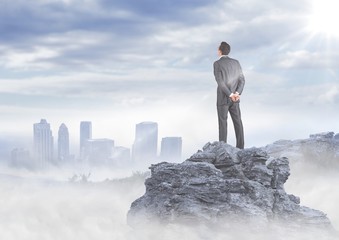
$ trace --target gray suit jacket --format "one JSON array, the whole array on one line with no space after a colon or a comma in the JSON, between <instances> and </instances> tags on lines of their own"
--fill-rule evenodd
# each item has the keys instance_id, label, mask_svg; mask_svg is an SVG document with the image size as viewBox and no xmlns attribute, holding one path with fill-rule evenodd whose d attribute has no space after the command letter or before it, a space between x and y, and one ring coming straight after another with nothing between
<instances>
[{"instance_id":1,"label":"gray suit jacket","mask_svg":"<svg viewBox=\"0 0 339 240\"><path fill-rule=\"evenodd\" d=\"M214 75L218 85L217 92L217 105L223 105L228 104L232 101L228 97L233 93L237 92L240 94L242 93L245 83L245 79L240 65L238 61L227 56L222 56L219 60L215 61L213 66L214 68Z\"/></svg>"}]
</instances>

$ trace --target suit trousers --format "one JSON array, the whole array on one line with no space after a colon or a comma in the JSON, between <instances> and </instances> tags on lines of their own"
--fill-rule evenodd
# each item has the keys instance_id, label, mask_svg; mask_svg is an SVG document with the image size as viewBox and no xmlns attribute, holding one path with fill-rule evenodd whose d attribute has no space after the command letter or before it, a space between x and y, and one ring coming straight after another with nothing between
<instances>
[{"instance_id":1,"label":"suit trousers","mask_svg":"<svg viewBox=\"0 0 339 240\"><path fill-rule=\"evenodd\" d=\"M231 102L231 101L227 103L229 104L221 105L217 105L218 118L219 128L219 141L223 141L227 144L227 124L228 112L230 113L233 123L236 136L236 147L240 149L244 149L244 133L243 126L241 118L241 114L240 109L239 102Z\"/></svg>"}]
</instances>

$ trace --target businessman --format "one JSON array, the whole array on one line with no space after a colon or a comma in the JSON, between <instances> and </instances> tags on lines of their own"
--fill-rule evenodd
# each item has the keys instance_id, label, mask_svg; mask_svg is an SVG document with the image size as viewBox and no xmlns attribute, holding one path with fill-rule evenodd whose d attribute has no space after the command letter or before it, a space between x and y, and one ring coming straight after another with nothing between
<instances>
[{"instance_id":1,"label":"businessman","mask_svg":"<svg viewBox=\"0 0 339 240\"><path fill-rule=\"evenodd\" d=\"M235 131L236 137L236 147L240 149L244 149L244 135L243 126L241 118L241 114L239 105L240 101L240 97L242 93L245 83L244 75L243 75L241 67L238 61L227 56L230 52L230 45L222 41L218 49L219 60L215 61L213 66L214 68L214 75L218 86L217 89L217 108L219 128L219 141L227 142L227 122L228 112L230 113L233 123Z\"/></svg>"}]
</instances>

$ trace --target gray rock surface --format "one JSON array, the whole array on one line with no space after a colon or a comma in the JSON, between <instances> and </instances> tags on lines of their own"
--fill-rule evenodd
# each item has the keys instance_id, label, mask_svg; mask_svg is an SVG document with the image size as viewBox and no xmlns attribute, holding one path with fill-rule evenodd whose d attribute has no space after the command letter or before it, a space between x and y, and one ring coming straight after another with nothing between
<instances>
[{"instance_id":1,"label":"gray rock surface","mask_svg":"<svg viewBox=\"0 0 339 240\"><path fill-rule=\"evenodd\" d=\"M315 164L322 167L339 167L339 134L334 135L334 132L322 132L324 133L311 134L308 139L294 140L280 140L266 146L261 149L265 150L269 155L276 157L288 157L291 163L303 161L309 163Z\"/></svg>"},{"instance_id":2,"label":"gray rock surface","mask_svg":"<svg viewBox=\"0 0 339 240\"><path fill-rule=\"evenodd\" d=\"M256 225L264 226L271 222L283 222L296 227L304 226L331 227L330 220L320 211L301 206L299 198L291 194L287 194L284 189L284 184L290 175L289 160L284 157L279 158L271 157L263 149L255 148L240 150L222 142L207 143L201 150L182 163L170 163L164 162L150 166L152 176L145 181L146 193L140 198L133 202L128 213L128 222L132 227L156 221L166 224L177 223L185 223L189 224L200 223L225 225L225 222L246 221L254 221Z\"/></svg>"}]
</instances>

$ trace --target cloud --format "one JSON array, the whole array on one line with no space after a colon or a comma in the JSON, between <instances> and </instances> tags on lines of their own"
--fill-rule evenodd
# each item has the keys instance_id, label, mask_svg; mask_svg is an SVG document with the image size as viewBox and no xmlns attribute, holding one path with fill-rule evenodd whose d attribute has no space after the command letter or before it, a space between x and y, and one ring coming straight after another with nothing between
<instances>
[{"instance_id":1,"label":"cloud","mask_svg":"<svg viewBox=\"0 0 339 240\"><path fill-rule=\"evenodd\" d=\"M159 45L153 36L162 31L164 27L166 31L177 26L184 27L195 26L204 21L203 15L197 15L196 11L212 2L200 1L196 2L188 1L168 1L159 3L154 1L76 1L50 1L46 2L36 1L28 5L25 1L16 0L12 2L8 1L6 5L6 10L0 20L0 33L7 37L3 39L6 47L5 52L19 52L24 56L34 51L39 46L58 53L58 58L49 59L50 62L57 63L66 68L70 65L83 64L87 61L89 65L93 64L97 67L104 62L117 64L122 60L124 64L134 58L140 59L139 63L149 62L149 57L158 53ZM5 55L3 62L14 61ZM13 67L13 64L7 64L6 67ZM86 69L86 64L81 67Z\"/></svg>"},{"instance_id":2,"label":"cloud","mask_svg":"<svg viewBox=\"0 0 339 240\"><path fill-rule=\"evenodd\" d=\"M331 86L328 88L318 96L318 101L320 101L326 104L326 103L330 103L339 102L339 85L335 86Z\"/></svg>"},{"instance_id":3,"label":"cloud","mask_svg":"<svg viewBox=\"0 0 339 240\"><path fill-rule=\"evenodd\" d=\"M82 69L91 71L95 70L99 71L108 67L130 69L134 67L159 66L191 67L198 64L201 68L205 63L206 55L211 62L215 55L216 44L225 38L234 44L235 48L244 51L271 46L278 42L291 32L291 27L297 28L295 18L300 11L300 5L292 6L283 2L276 2L272 4L259 4L255 1L245 1L241 3L234 1L222 2L224 1L164 1L159 3L152 0L134 1L124 1L120 0L108 1L73 0L69 1L36 1L28 5L25 1L18 0L6 2L6 9L0 20L0 31L4 36L5 48L2 52L2 61L5 67L21 67L26 62L21 60L20 65L16 64L18 60L13 61L13 55L19 59L25 59L25 56L36 54L38 48L47 49L52 52L54 56L39 60L27 62L28 67L34 70L34 66L30 63L35 62L38 69L43 63L56 71L58 66L63 70Z\"/></svg>"},{"instance_id":4,"label":"cloud","mask_svg":"<svg viewBox=\"0 0 339 240\"><path fill-rule=\"evenodd\" d=\"M308 50L299 50L295 51L289 51L285 53L278 54L275 60L273 60L273 65L276 67L286 69L294 69L292 68L301 69L333 69L338 67L339 55L335 52L312 52Z\"/></svg>"},{"instance_id":5,"label":"cloud","mask_svg":"<svg viewBox=\"0 0 339 240\"><path fill-rule=\"evenodd\" d=\"M67 174L63 180L56 181L52 179L53 174L58 174L60 179L60 172L46 174L47 178L22 172L15 172L19 175L0 174L0 194L7 197L0 199L0 235L2 239L11 240L17 239L38 240L42 239L46 240L53 239L73 240L79 238L86 240L99 239L128 239L132 240L141 239L149 239L160 234L163 239L183 238L188 239L205 239L211 237L211 230L202 225L192 227L175 224L164 227L155 224L138 230L130 228L126 222L126 215L131 203L144 193L144 180L136 175L128 179L110 182L80 183L67 183ZM334 227L338 229L338 210L336 206L339 196L335 188L339 180L336 172L328 172L321 174L318 170L310 174L303 169L292 174L287 182L287 191L301 197L302 204L326 212ZM272 232L268 229L264 232L253 231L249 228L240 227L227 231L220 226L213 229L213 239L270 239L274 238L303 239L318 239L325 236L320 232L314 231L301 233L297 232L287 232L277 226L273 227ZM110 179L114 178L114 172L106 174Z\"/></svg>"},{"instance_id":6,"label":"cloud","mask_svg":"<svg viewBox=\"0 0 339 240\"><path fill-rule=\"evenodd\" d=\"M57 238L68 239L80 238L85 239L95 239L99 237L102 239L121 239L129 230L128 226L124 223L125 215L131 201L131 197L140 195L142 190L142 185L123 197L116 195L120 190L117 187L117 192L109 187L91 187L88 185L78 186L65 183L45 183L35 182L28 179L28 183L22 183L19 178L19 182L3 181L0 188L2 194L7 193L7 205L3 201L0 209L1 215L0 220L1 238L10 240L15 239L53 239ZM99 194L101 197L97 198Z\"/></svg>"},{"instance_id":7,"label":"cloud","mask_svg":"<svg viewBox=\"0 0 339 240\"><path fill-rule=\"evenodd\" d=\"M54 51L47 48L41 47L36 47L36 48L29 52L22 52L16 51L18 52L12 51L8 52L4 57L6 59L6 63L4 60L4 66L7 68L19 68L28 69L32 67L40 69L48 69L54 66L47 62L45 61L47 60L58 56L58 53Z\"/></svg>"},{"instance_id":8,"label":"cloud","mask_svg":"<svg viewBox=\"0 0 339 240\"><path fill-rule=\"evenodd\" d=\"M139 69L126 73L122 71L103 73L79 73L55 75L47 78L44 76L39 76L27 78L17 78L15 79L7 78L2 79L3 87L0 91L5 94L20 94L33 97L41 96L79 98L95 98L99 97L103 99L108 98L118 100L123 96L129 96L132 94L142 97L160 98L172 94L183 94L189 92L196 93L215 86L215 82L211 73L199 72L194 72L184 69L165 68L151 69L145 69Z\"/></svg>"}]
</instances>

